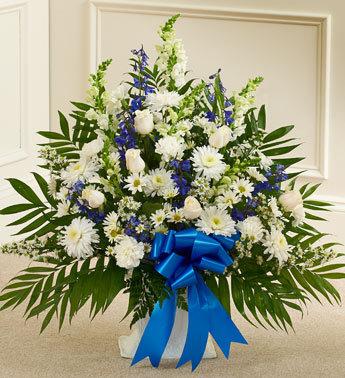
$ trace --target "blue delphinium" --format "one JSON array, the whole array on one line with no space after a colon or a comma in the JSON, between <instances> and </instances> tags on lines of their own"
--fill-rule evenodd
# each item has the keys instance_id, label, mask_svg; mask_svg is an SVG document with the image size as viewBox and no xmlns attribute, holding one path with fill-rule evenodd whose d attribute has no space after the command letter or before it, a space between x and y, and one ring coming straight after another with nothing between
<instances>
[{"instance_id":1,"label":"blue delphinium","mask_svg":"<svg viewBox=\"0 0 345 378\"><path fill-rule=\"evenodd\" d=\"M184 177L183 172L189 172L191 168L191 164L190 160L179 161L175 159L170 162L170 166L176 171L172 173L171 177L175 184L181 196L186 196L190 190L191 187L187 179Z\"/></svg>"}]
</instances>

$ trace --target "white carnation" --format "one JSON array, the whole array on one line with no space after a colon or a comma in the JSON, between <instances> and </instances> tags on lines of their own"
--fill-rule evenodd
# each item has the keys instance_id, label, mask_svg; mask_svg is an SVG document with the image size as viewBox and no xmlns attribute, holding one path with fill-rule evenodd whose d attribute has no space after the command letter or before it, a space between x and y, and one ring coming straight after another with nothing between
<instances>
[{"instance_id":1,"label":"white carnation","mask_svg":"<svg viewBox=\"0 0 345 378\"><path fill-rule=\"evenodd\" d=\"M144 244L136 241L133 237L127 236L123 236L118 243L114 246L114 252L116 260L118 266L127 269L131 269L136 267L140 264L140 260L144 257Z\"/></svg>"},{"instance_id":2,"label":"white carnation","mask_svg":"<svg viewBox=\"0 0 345 378\"><path fill-rule=\"evenodd\" d=\"M185 147L184 141L173 136L166 136L158 140L155 145L156 149L156 153L162 155L162 159L166 162L168 162L173 159L182 159L183 154Z\"/></svg>"},{"instance_id":3,"label":"white carnation","mask_svg":"<svg viewBox=\"0 0 345 378\"><path fill-rule=\"evenodd\" d=\"M179 103L182 98L177 92L172 92L165 91L161 92L147 94L146 103L150 108L153 111L158 112L167 107L176 107L180 104Z\"/></svg>"}]
</instances>

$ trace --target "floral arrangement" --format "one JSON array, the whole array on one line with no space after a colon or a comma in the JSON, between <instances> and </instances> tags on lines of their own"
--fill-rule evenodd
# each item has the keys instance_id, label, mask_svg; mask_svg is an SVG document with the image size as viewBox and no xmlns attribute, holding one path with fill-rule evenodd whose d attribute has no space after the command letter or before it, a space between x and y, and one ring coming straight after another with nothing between
<instances>
[{"instance_id":1,"label":"floral arrangement","mask_svg":"<svg viewBox=\"0 0 345 378\"><path fill-rule=\"evenodd\" d=\"M218 71L206 80L187 79L187 59L182 41L175 36L175 15L158 31L162 42L157 48L158 57L151 68L143 47L132 51L128 79L111 91L107 91L105 76L110 60L101 63L96 73L90 75L87 102L72 102L75 108L70 116L74 123L71 129L63 113L59 113L61 132L43 131L38 134L48 139L41 148L42 168L49 172L49 180L37 173L33 174L42 193L37 194L26 183L14 178L8 179L11 185L27 201L1 209L1 214L25 213L12 226L25 225L16 235L26 234L26 239L3 245L0 252L29 256L33 261L46 263L29 267L11 280L0 296L3 309L17 306L27 300L25 312L27 319L45 313L42 332L56 313L61 328L67 316L70 320L90 301L92 318L106 310L121 290L130 294L127 315L132 314L132 323L154 313L146 328L134 359L134 364L148 355L154 367L158 365L171 332L176 307L189 311L189 322L186 343L179 365L191 360L194 369L202 358L208 334L212 334L227 357L231 342L246 342L230 318L230 302L248 322L285 330L293 326L289 311L303 312L310 299L340 303L340 295L329 280L345 277L339 271L345 264L328 262L340 256L334 249L337 243L323 243L319 240L326 236L308 222L325 220L313 212L328 210L329 204L311 199L318 186L307 184L297 188L296 179L299 173L287 173L286 169L303 158L281 157L299 146L288 135L294 126L285 126L267 133L264 105L257 111L254 106L256 90L263 79L258 77L249 81L243 89L228 96ZM156 326L157 318L166 323L166 327Z\"/></svg>"}]
</instances>

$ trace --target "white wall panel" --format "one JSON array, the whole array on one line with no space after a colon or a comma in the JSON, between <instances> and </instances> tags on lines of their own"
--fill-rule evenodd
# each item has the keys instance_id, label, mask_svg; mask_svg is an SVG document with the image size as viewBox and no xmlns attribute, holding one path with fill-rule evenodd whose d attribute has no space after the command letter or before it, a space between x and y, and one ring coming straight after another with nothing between
<instances>
[{"instance_id":1,"label":"white wall panel","mask_svg":"<svg viewBox=\"0 0 345 378\"><path fill-rule=\"evenodd\" d=\"M0 69L0 80L2 90L0 94L0 112L1 116L0 125L1 130L0 147L0 208L12 203L14 199L19 200L4 178L17 177L34 186L30 172L34 170L38 162L36 144L43 141L35 133L40 130L49 129L49 29L48 8L49 2L45 0L32 0L22 1L8 0L0 2L0 46L1 50ZM8 231L0 227L0 237L2 241L8 239ZM0 226L3 226L6 220L1 216Z\"/></svg>"}]
</instances>

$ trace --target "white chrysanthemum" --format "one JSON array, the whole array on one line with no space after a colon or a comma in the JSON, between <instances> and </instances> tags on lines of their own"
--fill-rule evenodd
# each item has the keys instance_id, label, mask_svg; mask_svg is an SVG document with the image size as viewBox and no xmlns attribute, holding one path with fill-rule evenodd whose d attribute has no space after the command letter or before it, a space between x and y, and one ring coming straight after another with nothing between
<instances>
[{"instance_id":1,"label":"white chrysanthemum","mask_svg":"<svg viewBox=\"0 0 345 378\"><path fill-rule=\"evenodd\" d=\"M180 104L179 103L182 98L178 93L173 91L173 92L164 91L162 92L152 93L148 94L146 99L146 103L150 108L153 111L159 112L160 111L164 108L169 107L176 107Z\"/></svg>"},{"instance_id":2,"label":"white chrysanthemum","mask_svg":"<svg viewBox=\"0 0 345 378\"><path fill-rule=\"evenodd\" d=\"M232 185L233 188L240 196L251 197L251 193L252 193L254 189L253 185L249 180L245 179L240 179L238 178Z\"/></svg>"},{"instance_id":3,"label":"white chrysanthemum","mask_svg":"<svg viewBox=\"0 0 345 378\"><path fill-rule=\"evenodd\" d=\"M176 197L179 193L178 188L174 187L172 187L170 188L164 189L162 193L163 198L167 200Z\"/></svg>"},{"instance_id":4,"label":"white chrysanthemum","mask_svg":"<svg viewBox=\"0 0 345 378\"><path fill-rule=\"evenodd\" d=\"M247 217L244 221L238 223L236 227L241 233L242 238L247 239L249 239L250 242L255 243L261 241L264 235L264 229L261 221L257 216Z\"/></svg>"},{"instance_id":5,"label":"white chrysanthemum","mask_svg":"<svg viewBox=\"0 0 345 378\"><path fill-rule=\"evenodd\" d=\"M57 217L62 217L69 214L70 205L70 201L64 200L62 200L62 201L58 203L57 208Z\"/></svg>"},{"instance_id":6,"label":"white chrysanthemum","mask_svg":"<svg viewBox=\"0 0 345 378\"><path fill-rule=\"evenodd\" d=\"M261 182L267 181L267 178L256 169L258 168L252 167L251 167L247 169L247 173L253 178L258 181Z\"/></svg>"},{"instance_id":7,"label":"white chrysanthemum","mask_svg":"<svg viewBox=\"0 0 345 378\"><path fill-rule=\"evenodd\" d=\"M235 233L235 223L230 216L226 211L215 206L212 206L202 211L201 216L200 214L200 219L197 220L196 225L199 230L208 234L216 234L228 236Z\"/></svg>"},{"instance_id":8,"label":"white chrysanthemum","mask_svg":"<svg viewBox=\"0 0 345 378\"><path fill-rule=\"evenodd\" d=\"M118 266L127 269L131 269L136 267L140 264L140 260L144 257L144 244L136 241L133 237L127 236L123 236L114 248L113 253L115 254L116 260Z\"/></svg>"},{"instance_id":9,"label":"white chrysanthemum","mask_svg":"<svg viewBox=\"0 0 345 378\"><path fill-rule=\"evenodd\" d=\"M171 172L164 169L157 169L149 171L147 178L147 184L144 188L144 192L148 195L155 196L156 194L160 196L164 194L166 190L174 187L174 183L171 177Z\"/></svg>"},{"instance_id":10,"label":"white chrysanthemum","mask_svg":"<svg viewBox=\"0 0 345 378\"><path fill-rule=\"evenodd\" d=\"M150 216L150 218L154 225L154 227L158 227L159 226L163 223L167 216L165 210L161 209L156 211Z\"/></svg>"},{"instance_id":11,"label":"white chrysanthemum","mask_svg":"<svg viewBox=\"0 0 345 378\"><path fill-rule=\"evenodd\" d=\"M177 208L173 210L168 214L168 221L174 223L179 223L183 221L184 219L184 213L182 208L178 209Z\"/></svg>"},{"instance_id":12,"label":"white chrysanthemum","mask_svg":"<svg viewBox=\"0 0 345 378\"><path fill-rule=\"evenodd\" d=\"M280 210L278 206L277 199L274 197L270 197L268 201L269 208L270 208L272 213L275 218L278 218L282 216L282 212Z\"/></svg>"},{"instance_id":13,"label":"white chrysanthemum","mask_svg":"<svg viewBox=\"0 0 345 378\"><path fill-rule=\"evenodd\" d=\"M70 164L66 169L61 172L61 178L64 184L68 186L72 186L74 184L79 180L86 182L96 182L99 178L98 171L100 167L99 162L95 159L81 159L78 161Z\"/></svg>"},{"instance_id":14,"label":"white chrysanthemum","mask_svg":"<svg viewBox=\"0 0 345 378\"><path fill-rule=\"evenodd\" d=\"M155 145L156 150L155 148L156 153L162 155L162 160L166 162L168 162L173 159L181 159L183 155L183 153L185 149L185 145L182 139L177 138L174 136L166 136L162 138L161 138L157 141Z\"/></svg>"},{"instance_id":15,"label":"white chrysanthemum","mask_svg":"<svg viewBox=\"0 0 345 378\"><path fill-rule=\"evenodd\" d=\"M113 242L117 240L118 238L122 236L123 232L121 228L118 223L118 215L113 211L108 214L103 222L104 232L109 241Z\"/></svg>"},{"instance_id":16,"label":"white chrysanthemum","mask_svg":"<svg viewBox=\"0 0 345 378\"><path fill-rule=\"evenodd\" d=\"M232 208L234 204L238 203L240 200L239 196L233 190L230 190L226 191L216 198L216 201L219 207L230 208Z\"/></svg>"},{"instance_id":17,"label":"white chrysanthemum","mask_svg":"<svg viewBox=\"0 0 345 378\"><path fill-rule=\"evenodd\" d=\"M262 242L262 243L266 248L264 253L268 254L271 256L267 259L270 260L274 257L278 259L279 265L281 266L288 260L289 256L289 252L291 248L282 232L273 226L270 233L267 233Z\"/></svg>"},{"instance_id":18,"label":"white chrysanthemum","mask_svg":"<svg viewBox=\"0 0 345 378\"><path fill-rule=\"evenodd\" d=\"M62 232L61 244L64 246L68 255L79 259L83 259L93 255L94 250L91 244L99 242L99 237L96 230L93 228L95 224L91 221L85 218L78 217L80 218L73 219L70 225L66 227Z\"/></svg>"},{"instance_id":19,"label":"white chrysanthemum","mask_svg":"<svg viewBox=\"0 0 345 378\"><path fill-rule=\"evenodd\" d=\"M191 158L195 171L208 179L214 179L219 180L224 172L226 168L226 164L222 161L223 157L215 148L208 146L197 147L193 154Z\"/></svg>"},{"instance_id":20,"label":"white chrysanthemum","mask_svg":"<svg viewBox=\"0 0 345 378\"><path fill-rule=\"evenodd\" d=\"M123 187L129 190L132 194L134 194L138 192L142 192L146 182L146 178L140 173L138 174L133 174L127 177L124 181L128 183Z\"/></svg>"}]
</instances>

